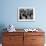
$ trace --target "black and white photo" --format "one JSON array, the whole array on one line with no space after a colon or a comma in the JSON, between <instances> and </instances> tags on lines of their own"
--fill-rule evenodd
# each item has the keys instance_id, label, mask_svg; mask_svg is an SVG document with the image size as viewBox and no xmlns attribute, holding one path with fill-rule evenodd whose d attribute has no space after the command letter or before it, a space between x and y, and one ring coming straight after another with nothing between
<instances>
[{"instance_id":1,"label":"black and white photo","mask_svg":"<svg viewBox=\"0 0 46 46\"><path fill-rule=\"evenodd\" d=\"M19 7L18 10L18 21L35 21L35 8L27 7Z\"/></svg>"}]
</instances>

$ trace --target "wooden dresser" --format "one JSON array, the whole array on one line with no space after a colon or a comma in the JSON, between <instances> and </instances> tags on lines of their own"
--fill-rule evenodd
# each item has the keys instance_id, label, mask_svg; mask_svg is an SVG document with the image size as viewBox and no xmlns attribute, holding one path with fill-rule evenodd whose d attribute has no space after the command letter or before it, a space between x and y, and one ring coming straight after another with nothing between
<instances>
[{"instance_id":1,"label":"wooden dresser","mask_svg":"<svg viewBox=\"0 0 46 46\"><path fill-rule=\"evenodd\" d=\"M45 42L44 37L45 39L44 35L45 36L44 34L46 33L42 32L3 32L3 40L2 45L5 46L44 46L44 40Z\"/></svg>"}]
</instances>

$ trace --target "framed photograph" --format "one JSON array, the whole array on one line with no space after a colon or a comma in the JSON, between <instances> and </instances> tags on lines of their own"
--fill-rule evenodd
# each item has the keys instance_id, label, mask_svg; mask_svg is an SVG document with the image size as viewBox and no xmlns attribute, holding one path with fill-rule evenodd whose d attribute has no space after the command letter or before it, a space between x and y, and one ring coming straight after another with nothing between
<instances>
[{"instance_id":1,"label":"framed photograph","mask_svg":"<svg viewBox=\"0 0 46 46\"><path fill-rule=\"evenodd\" d=\"M18 16L17 17L18 21L35 21L35 8L27 7L19 7L18 10Z\"/></svg>"}]
</instances>

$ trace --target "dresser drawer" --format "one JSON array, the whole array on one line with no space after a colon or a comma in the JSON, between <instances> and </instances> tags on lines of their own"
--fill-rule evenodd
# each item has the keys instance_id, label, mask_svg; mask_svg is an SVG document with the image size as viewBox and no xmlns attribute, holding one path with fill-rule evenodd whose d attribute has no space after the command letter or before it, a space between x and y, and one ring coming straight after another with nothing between
<instances>
[{"instance_id":1,"label":"dresser drawer","mask_svg":"<svg viewBox=\"0 0 46 46\"><path fill-rule=\"evenodd\" d=\"M3 35L8 36L23 36L23 32L4 32Z\"/></svg>"},{"instance_id":2,"label":"dresser drawer","mask_svg":"<svg viewBox=\"0 0 46 46\"><path fill-rule=\"evenodd\" d=\"M44 36L46 34L43 32L26 32L25 31L24 36L32 36L30 35L35 36L42 36L40 35Z\"/></svg>"},{"instance_id":3,"label":"dresser drawer","mask_svg":"<svg viewBox=\"0 0 46 46\"><path fill-rule=\"evenodd\" d=\"M32 36L32 43L35 44L43 44L44 42L44 36Z\"/></svg>"},{"instance_id":4,"label":"dresser drawer","mask_svg":"<svg viewBox=\"0 0 46 46\"><path fill-rule=\"evenodd\" d=\"M44 44L32 44L32 46L44 46Z\"/></svg>"},{"instance_id":5,"label":"dresser drawer","mask_svg":"<svg viewBox=\"0 0 46 46\"><path fill-rule=\"evenodd\" d=\"M10 43L14 43L19 41L19 42L23 41L23 36L4 36L3 39L3 43L7 43L6 44Z\"/></svg>"},{"instance_id":6,"label":"dresser drawer","mask_svg":"<svg viewBox=\"0 0 46 46\"><path fill-rule=\"evenodd\" d=\"M29 43L27 42L32 42L32 37L26 36L28 37L24 37L24 42Z\"/></svg>"},{"instance_id":7,"label":"dresser drawer","mask_svg":"<svg viewBox=\"0 0 46 46\"><path fill-rule=\"evenodd\" d=\"M11 43L6 44L2 43L4 44L1 46L23 46L23 43L18 43L20 44L16 43L18 44L14 43L10 44Z\"/></svg>"}]
</instances>

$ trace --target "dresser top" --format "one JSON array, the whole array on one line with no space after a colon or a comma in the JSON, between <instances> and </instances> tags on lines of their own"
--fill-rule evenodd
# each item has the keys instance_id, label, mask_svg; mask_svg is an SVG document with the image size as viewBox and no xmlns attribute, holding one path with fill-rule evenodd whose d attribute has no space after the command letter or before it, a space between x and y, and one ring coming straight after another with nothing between
<instances>
[{"instance_id":1,"label":"dresser top","mask_svg":"<svg viewBox=\"0 0 46 46\"><path fill-rule=\"evenodd\" d=\"M26 32L24 29L16 29L16 32ZM39 29L37 30L39 31L33 31L34 32L45 32L43 30ZM28 31L28 32L32 32L32 31Z\"/></svg>"}]
</instances>

